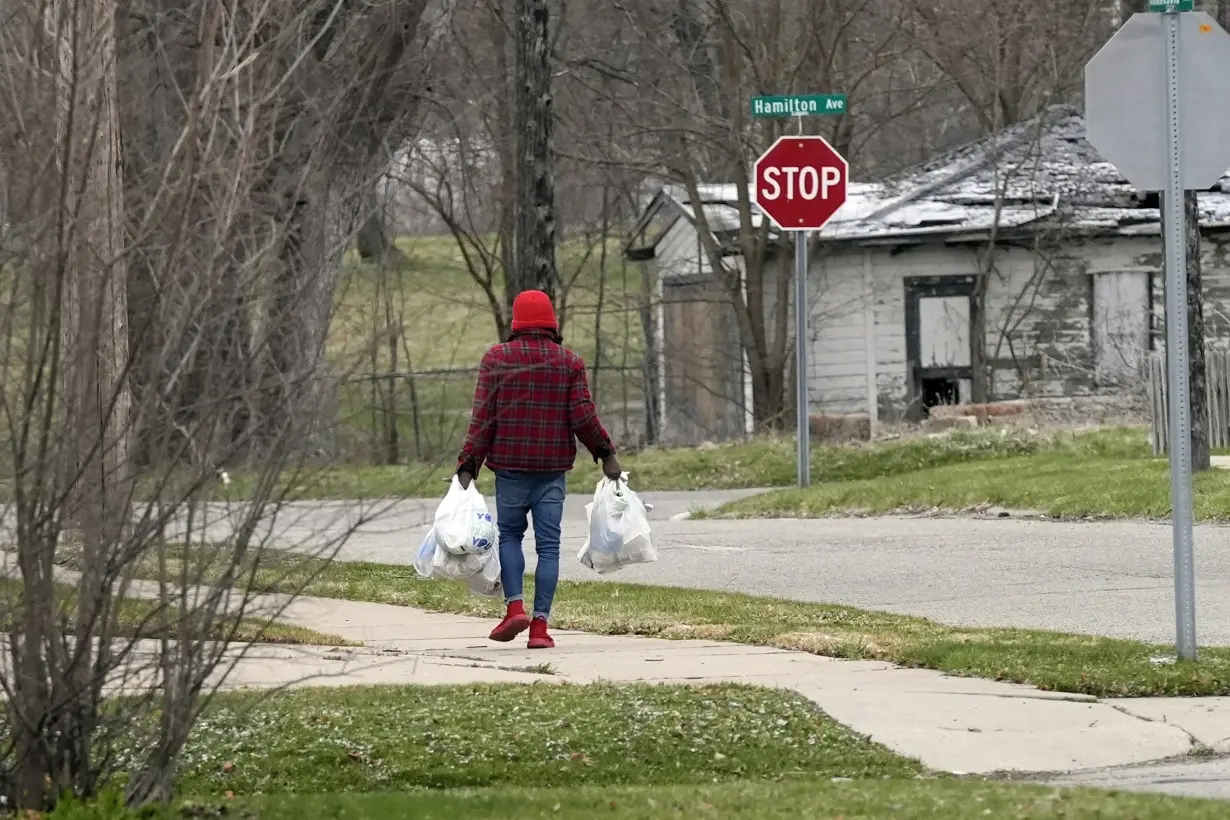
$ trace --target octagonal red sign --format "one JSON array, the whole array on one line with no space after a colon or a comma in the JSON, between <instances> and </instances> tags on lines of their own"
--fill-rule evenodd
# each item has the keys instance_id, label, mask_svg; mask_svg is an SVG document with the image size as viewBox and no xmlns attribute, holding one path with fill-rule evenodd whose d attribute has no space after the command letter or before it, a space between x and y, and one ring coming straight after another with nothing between
<instances>
[{"instance_id":1,"label":"octagonal red sign","mask_svg":"<svg viewBox=\"0 0 1230 820\"><path fill-rule=\"evenodd\" d=\"M784 231L820 230L846 201L848 181L848 163L824 138L817 136L785 136L780 138L756 160L754 165L752 198L759 208Z\"/></svg>"}]
</instances>

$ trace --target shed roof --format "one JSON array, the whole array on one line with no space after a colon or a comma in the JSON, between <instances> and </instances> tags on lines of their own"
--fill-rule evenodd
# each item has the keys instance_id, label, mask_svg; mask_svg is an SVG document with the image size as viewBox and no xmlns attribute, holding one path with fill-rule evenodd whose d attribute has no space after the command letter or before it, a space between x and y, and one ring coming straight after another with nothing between
<instances>
[{"instance_id":1,"label":"shed roof","mask_svg":"<svg viewBox=\"0 0 1230 820\"><path fill-rule=\"evenodd\" d=\"M927 236L953 242L983 236L989 231L1045 226L1087 235L1128 235L1158 233L1160 217L1156 196L1136 191L1086 140L1083 114L1075 106L1054 106L1039 116L991 136L950 150L881 182L851 183L848 201L819 235L829 241L917 241ZM738 186L709 184L698 188L708 222L717 235L738 230ZM1211 191L1199 193L1202 228L1230 228L1230 178L1227 174ZM681 186L664 186L648 207L628 246L634 247L653 213L667 207L695 223L695 206ZM764 216L752 205L753 224L759 225Z\"/></svg>"}]
</instances>

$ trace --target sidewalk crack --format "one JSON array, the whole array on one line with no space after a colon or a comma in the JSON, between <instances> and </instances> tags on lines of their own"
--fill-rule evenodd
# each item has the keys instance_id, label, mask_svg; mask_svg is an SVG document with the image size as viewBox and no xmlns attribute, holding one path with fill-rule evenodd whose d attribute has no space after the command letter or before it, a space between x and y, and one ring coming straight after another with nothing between
<instances>
[{"instance_id":1,"label":"sidewalk crack","mask_svg":"<svg viewBox=\"0 0 1230 820\"><path fill-rule=\"evenodd\" d=\"M1202 742L1191 732L1181 726L1169 722L1164 715L1158 720L1135 714L1122 705L1106 703L1112 708L1125 715L1147 723L1159 724L1174 728L1182 732L1187 736L1192 748L1190 755L1213 754L1213 749Z\"/></svg>"}]
</instances>

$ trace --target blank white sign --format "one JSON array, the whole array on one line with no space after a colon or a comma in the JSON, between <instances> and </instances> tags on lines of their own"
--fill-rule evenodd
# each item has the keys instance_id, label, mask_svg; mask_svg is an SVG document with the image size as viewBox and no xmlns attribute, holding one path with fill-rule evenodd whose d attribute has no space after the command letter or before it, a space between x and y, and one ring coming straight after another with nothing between
<instances>
[{"instance_id":1,"label":"blank white sign","mask_svg":"<svg viewBox=\"0 0 1230 820\"><path fill-rule=\"evenodd\" d=\"M922 367L967 367L971 365L970 302L969 296L926 297L919 300L920 363Z\"/></svg>"}]
</instances>

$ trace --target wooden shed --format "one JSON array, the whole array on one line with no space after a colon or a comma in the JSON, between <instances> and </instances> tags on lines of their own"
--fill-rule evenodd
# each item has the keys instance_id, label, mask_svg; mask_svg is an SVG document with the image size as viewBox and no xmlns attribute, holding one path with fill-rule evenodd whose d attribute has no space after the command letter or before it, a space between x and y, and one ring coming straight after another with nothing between
<instances>
[{"instance_id":1,"label":"wooden shed","mask_svg":"<svg viewBox=\"0 0 1230 820\"><path fill-rule=\"evenodd\" d=\"M1038 119L947 153L886 182L851 185L851 201L815 239L810 270L809 406L812 413L865 414L872 420L922 419L933 406L972 401L976 362L984 362L985 400L1101 395L1120 396L1139 385L1146 357L1163 343L1161 255L1157 196L1136 191L1085 142L1081 113L1069 107L1055 107ZM715 234L738 226L738 190L731 185L702 185L697 204L680 187L664 186L647 206L627 244L627 256L651 266L657 288L658 355L665 378L660 386L660 428L674 441L727 438L752 430L747 368L733 328L733 309L720 290L700 244L694 209L701 206ZM1230 265L1225 258L1230 234L1230 177L1200 196L1206 317L1210 339L1229 336ZM789 238L782 236L771 252L790 253ZM737 254L723 262L742 266Z\"/></svg>"}]
</instances>

